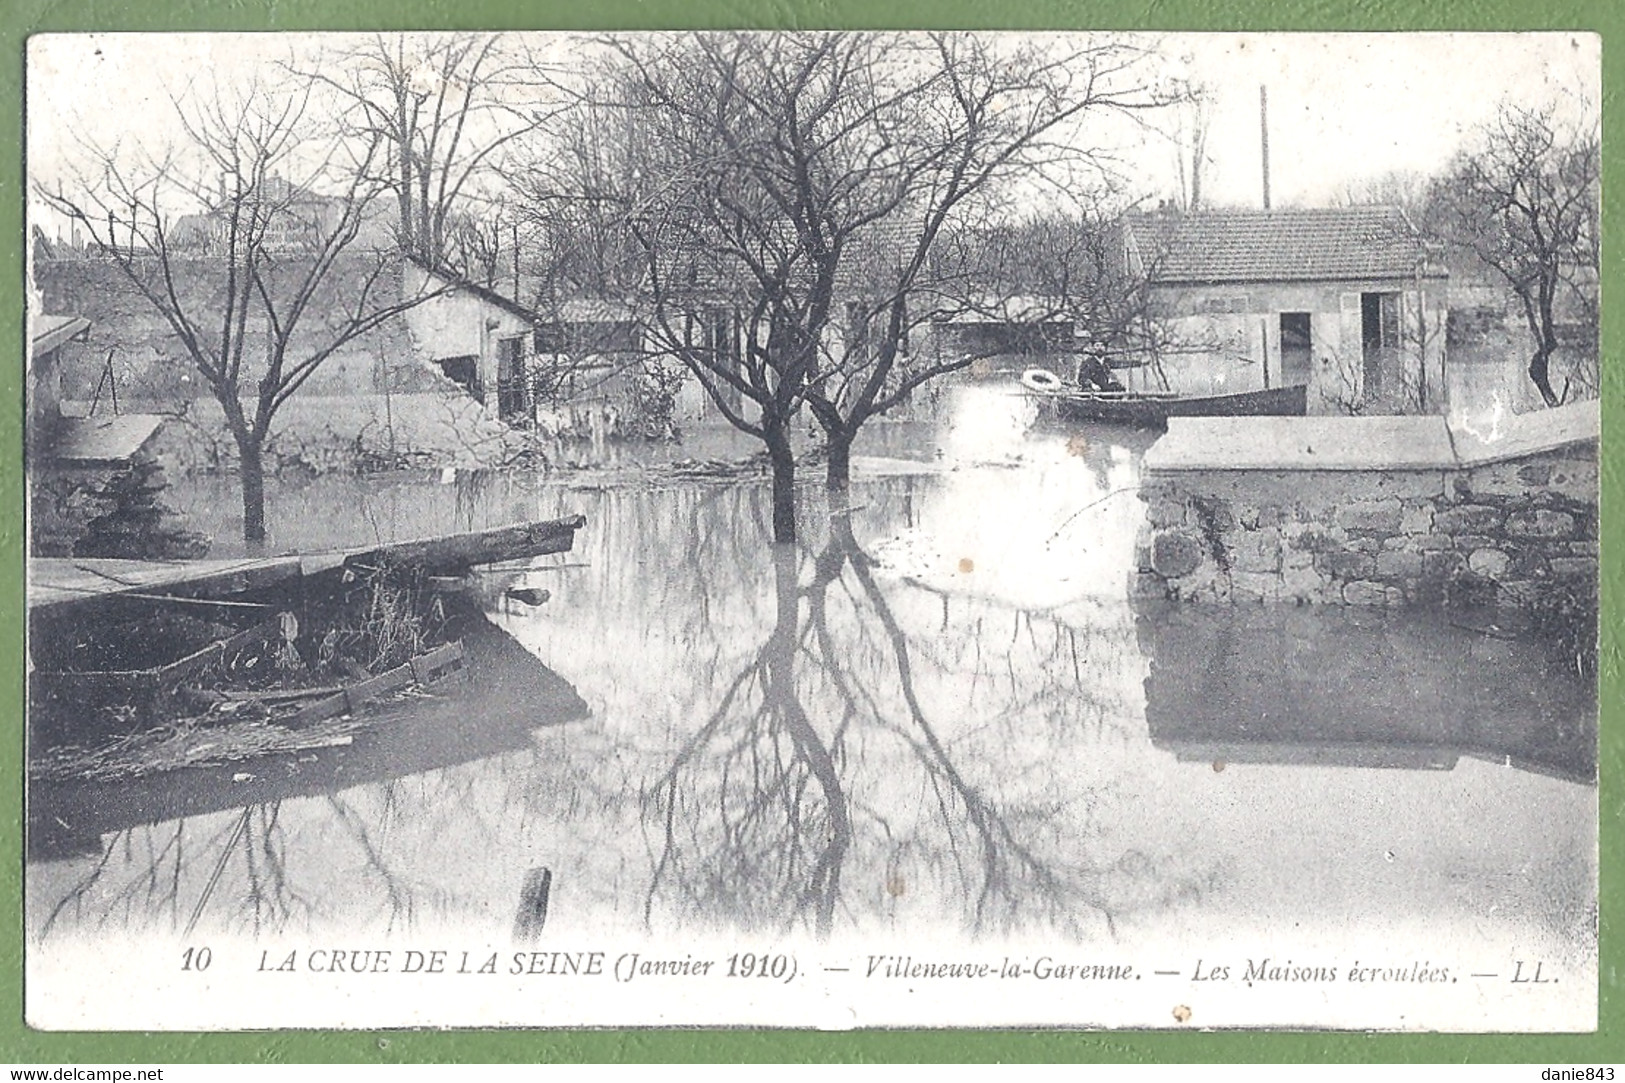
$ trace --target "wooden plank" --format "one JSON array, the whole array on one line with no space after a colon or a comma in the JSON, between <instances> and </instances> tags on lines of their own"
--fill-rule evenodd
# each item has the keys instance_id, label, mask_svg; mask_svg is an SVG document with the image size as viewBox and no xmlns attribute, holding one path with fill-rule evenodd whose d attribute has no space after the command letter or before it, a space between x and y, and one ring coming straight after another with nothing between
<instances>
[{"instance_id":1,"label":"wooden plank","mask_svg":"<svg viewBox=\"0 0 1625 1083\"><path fill-rule=\"evenodd\" d=\"M279 725L293 728L336 717L352 710L350 698L347 693L341 692L335 695L317 701L288 716L278 717L274 721Z\"/></svg>"},{"instance_id":2,"label":"wooden plank","mask_svg":"<svg viewBox=\"0 0 1625 1083\"><path fill-rule=\"evenodd\" d=\"M414 676L410 662L393 668L381 674L343 689L348 693L352 702L358 704L387 694L412 683Z\"/></svg>"},{"instance_id":3,"label":"wooden plank","mask_svg":"<svg viewBox=\"0 0 1625 1083\"><path fill-rule=\"evenodd\" d=\"M410 664L420 683L427 684L439 679L455 669L459 670L463 668L464 654L461 640L443 645L413 659Z\"/></svg>"},{"instance_id":4,"label":"wooden plank","mask_svg":"<svg viewBox=\"0 0 1625 1083\"><path fill-rule=\"evenodd\" d=\"M94 603L123 594L159 594L198 598L223 597L282 582L300 575L300 562L294 557L219 560L154 562L108 558L33 558L29 561L27 600L30 608L77 603Z\"/></svg>"},{"instance_id":5,"label":"wooden plank","mask_svg":"<svg viewBox=\"0 0 1625 1083\"><path fill-rule=\"evenodd\" d=\"M461 666L465 654L460 640L436 648L374 677L343 688L336 693L275 720L278 725L297 727L358 710L367 703L414 683L430 684L452 666Z\"/></svg>"},{"instance_id":6,"label":"wooden plank","mask_svg":"<svg viewBox=\"0 0 1625 1083\"><path fill-rule=\"evenodd\" d=\"M162 562L105 558L36 558L29 560L27 602L30 608L94 602L122 594L156 594L195 598L220 598L256 590L341 566L361 568L414 566L432 573L458 573L471 566L563 552L573 548L574 532L586 524L580 515L560 519L512 525L489 530L326 553L274 557Z\"/></svg>"},{"instance_id":7,"label":"wooden plank","mask_svg":"<svg viewBox=\"0 0 1625 1083\"><path fill-rule=\"evenodd\" d=\"M30 678L51 690L71 689L82 692L129 692L147 690L156 687L155 670L139 671L36 671Z\"/></svg>"},{"instance_id":8,"label":"wooden plank","mask_svg":"<svg viewBox=\"0 0 1625 1083\"><path fill-rule=\"evenodd\" d=\"M343 687L335 686L310 688L275 689L248 691L225 690L221 691L194 689L189 691L196 693L205 693L221 700L272 703L289 700L306 699L332 695L342 691Z\"/></svg>"},{"instance_id":9,"label":"wooden plank","mask_svg":"<svg viewBox=\"0 0 1625 1083\"><path fill-rule=\"evenodd\" d=\"M366 570L387 567L412 566L434 573L456 572L471 566L567 551L572 548L575 532L585 524L585 518L579 515L562 519L516 525L469 533L393 544L352 553L345 561L346 566Z\"/></svg>"},{"instance_id":10,"label":"wooden plank","mask_svg":"<svg viewBox=\"0 0 1625 1083\"><path fill-rule=\"evenodd\" d=\"M469 577L461 575L454 576L427 576L424 585L427 589L436 593L451 594L461 594L469 592L474 588L474 584Z\"/></svg>"}]
</instances>

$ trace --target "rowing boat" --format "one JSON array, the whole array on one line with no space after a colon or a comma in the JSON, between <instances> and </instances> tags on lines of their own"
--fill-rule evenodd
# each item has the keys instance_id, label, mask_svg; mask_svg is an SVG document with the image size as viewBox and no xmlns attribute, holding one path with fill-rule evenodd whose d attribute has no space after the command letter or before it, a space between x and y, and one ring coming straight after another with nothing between
<instances>
[{"instance_id":1,"label":"rowing boat","mask_svg":"<svg viewBox=\"0 0 1625 1083\"><path fill-rule=\"evenodd\" d=\"M1024 388L1028 395L1053 409L1059 418L1069 421L1094 421L1150 428L1164 428L1169 417L1284 416L1303 416L1307 411L1307 386L1300 385L1220 395L1192 396L1174 394L1068 389L1046 389Z\"/></svg>"}]
</instances>

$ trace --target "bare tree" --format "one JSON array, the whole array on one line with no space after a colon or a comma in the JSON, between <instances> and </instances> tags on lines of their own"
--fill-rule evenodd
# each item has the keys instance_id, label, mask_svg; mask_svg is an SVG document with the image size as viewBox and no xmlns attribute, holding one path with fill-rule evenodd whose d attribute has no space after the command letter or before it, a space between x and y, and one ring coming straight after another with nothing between
<instances>
[{"instance_id":1,"label":"bare tree","mask_svg":"<svg viewBox=\"0 0 1625 1083\"><path fill-rule=\"evenodd\" d=\"M970 35L733 34L607 43L616 65L593 114L619 113L625 167L593 176L595 205L618 208L641 257L640 279L653 341L692 371L724 418L765 443L774 469L774 539L794 539L792 421L805 403L828 440L830 488L846 489L851 444L866 421L904 401L916 387L971 363L971 356L911 353L920 329L978 302L964 261L938 242L947 234L995 219L999 200L1046 178L1076 185L1092 182L1112 164L1094 145L1086 123L1105 113L1133 114L1169 99L1143 75L1147 54L1122 41L1014 42ZM587 188L561 177L554 193Z\"/></svg>"},{"instance_id":2,"label":"bare tree","mask_svg":"<svg viewBox=\"0 0 1625 1083\"><path fill-rule=\"evenodd\" d=\"M1050 776L1013 767L1033 751L1021 742L980 756L951 718L934 717L930 692L948 674L1001 690L997 715L1029 735L1052 726L1056 741L1076 742L1080 713L1117 718L1110 692L1078 691L1077 629L1042 615L1013 611L1009 643L966 613L966 600L942 595L942 621L910 622L925 585L887 580L853 537L849 515L836 515L825 547L810 559L787 546L774 550L774 622L762 645L714 689L716 702L644 795L643 814L653 846L654 868L645 899L645 921L652 926L657 906L676 906L686 921L783 932L803 928L827 938L840 920L862 919L880 870L887 893L901 895L909 865L944 889L974 935L1005 935L1038 925L1080 936L1095 926L1111 930L1125 910L1164 906L1200 892L1207 873L1129 850L1114 861L1080 858L1079 835L1096 829L1091 815L1068 817L1060 829L1054 795L1000 783L1005 771L1030 779ZM886 798L900 786L925 795L917 822L895 817ZM1037 670L1009 666L1011 651L1035 652ZM1019 678L1017 672L1048 674L1039 680ZM992 619L974 600L968 609ZM1107 799L1103 788L1084 803Z\"/></svg>"},{"instance_id":3,"label":"bare tree","mask_svg":"<svg viewBox=\"0 0 1625 1083\"><path fill-rule=\"evenodd\" d=\"M1400 169L1387 171L1348 182L1345 186L1338 202L1347 206L1375 206L1398 207L1414 223L1419 225L1425 220L1430 194L1436 178L1416 171Z\"/></svg>"},{"instance_id":4,"label":"bare tree","mask_svg":"<svg viewBox=\"0 0 1625 1083\"><path fill-rule=\"evenodd\" d=\"M401 249L433 267L446 267L472 275L482 268L459 263L460 257L485 253L490 239L469 249L470 229L487 228L497 216L494 205L467 209L482 202L480 180L490 176L506 148L541 124L547 112L535 94L536 65L528 58L509 49L498 35L379 35L362 45L336 51L306 74L336 91L347 105L344 124L352 135L379 145L373 179L392 194L398 206L398 238ZM516 96L514 90L528 83L529 90Z\"/></svg>"},{"instance_id":5,"label":"bare tree","mask_svg":"<svg viewBox=\"0 0 1625 1083\"><path fill-rule=\"evenodd\" d=\"M1494 120L1481 134L1477 148L1462 154L1434 189L1428 220L1447 242L1502 277L1517 298L1535 346L1527 368L1530 378L1549 407L1564 399L1551 385L1550 362L1559 345L1560 307L1567 293L1584 317L1595 321L1600 202L1600 139L1595 124L1589 121L1570 127L1560 122L1553 108L1530 109L1505 102Z\"/></svg>"},{"instance_id":6,"label":"bare tree","mask_svg":"<svg viewBox=\"0 0 1625 1083\"><path fill-rule=\"evenodd\" d=\"M503 200L496 198L477 211L458 211L448 218L444 234L442 261L434 266L455 268L466 278L494 289L510 273L515 252L511 238L513 224L506 214Z\"/></svg>"},{"instance_id":7,"label":"bare tree","mask_svg":"<svg viewBox=\"0 0 1625 1083\"><path fill-rule=\"evenodd\" d=\"M533 292L524 299L539 314L539 362L533 374L536 399L565 409L569 429L578 428L582 395L598 401L585 407L589 413L613 398L625 412L621 422L648 437L675 433L675 402L687 370L644 332L651 317L644 287L647 263L642 247L628 225L628 193L638 169L627 112L617 104L617 91L600 92L576 100L569 122L549 127L546 152L509 176L515 190L515 228L523 231L523 262ZM591 77L626 84L623 75L597 64Z\"/></svg>"},{"instance_id":8,"label":"bare tree","mask_svg":"<svg viewBox=\"0 0 1625 1083\"><path fill-rule=\"evenodd\" d=\"M1179 182L1179 204L1189 212L1204 210L1203 187L1211 160L1207 151L1207 142L1212 119L1213 97L1211 89L1203 86L1189 87L1189 98L1174 113L1172 141Z\"/></svg>"},{"instance_id":9,"label":"bare tree","mask_svg":"<svg viewBox=\"0 0 1625 1083\"><path fill-rule=\"evenodd\" d=\"M1142 265L1131 265L1122 252L1125 213L1103 200L1070 212L1035 215L1014 225L982 232L972 276L981 293L996 299L1008 311L1012 299L1019 301L1018 318L1008 327L1018 341L1032 341L1046 352L1081 354L1119 368L1156 365L1161 356L1192 347L1150 304L1150 281L1166 259L1166 252L1145 252Z\"/></svg>"},{"instance_id":10,"label":"bare tree","mask_svg":"<svg viewBox=\"0 0 1625 1083\"><path fill-rule=\"evenodd\" d=\"M55 189L36 188L36 196L77 223L93 247L165 321L218 403L237 449L242 490L244 540L256 544L266 538L263 451L278 412L334 353L427 297L407 295L397 273L399 257L357 243L380 188L373 178L383 145L379 138L358 143L338 135L321 139L310 82L274 87L256 81L237 91L191 89L171 98L185 138L159 154L142 147L134 153L82 143L89 164ZM204 206L206 244L196 244L196 227L176 218L177 208Z\"/></svg>"}]
</instances>

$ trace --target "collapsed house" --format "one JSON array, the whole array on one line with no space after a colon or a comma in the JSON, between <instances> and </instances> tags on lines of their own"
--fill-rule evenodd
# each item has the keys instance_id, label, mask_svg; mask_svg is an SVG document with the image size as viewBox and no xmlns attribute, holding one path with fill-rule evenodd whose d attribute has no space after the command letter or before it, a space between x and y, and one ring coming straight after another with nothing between
<instances>
[{"instance_id":1,"label":"collapsed house","mask_svg":"<svg viewBox=\"0 0 1625 1083\"><path fill-rule=\"evenodd\" d=\"M414 346L440 373L486 407L495 407L497 417L511 425L534 416L533 344L538 322L534 312L494 289L406 256L403 261L403 295L426 298L402 314Z\"/></svg>"},{"instance_id":2,"label":"collapsed house","mask_svg":"<svg viewBox=\"0 0 1625 1083\"><path fill-rule=\"evenodd\" d=\"M298 335L315 348L329 320L341 320L364 288L382 297L423 299L332 352L279 411L265 452L268 468L311 471L483 464L511 458L520 444L512 428L527 422L531 402L524 375L534 323L525 309L488 287L425 268L393 253L355 251L339 258ZM87 321L83 330L58 345L52 391L69 415L112 406L103 388L114 374L124 416L185 417L166 426L158 443L171 467L207 472L233 470L236 451L218 404L176 332L112 260L90 248L36 244L32 269L46 311L77 313ZM165 264L188 311L209 312L225 279L226 258L201 247L169 255ZM242 329L249 342L263 341L270 332L263 313L251 313ZM249 349L244 364L258 363L258 353ZM241 380L246 393L255 381L247 372Z\"/></svg>"}]
</instances>

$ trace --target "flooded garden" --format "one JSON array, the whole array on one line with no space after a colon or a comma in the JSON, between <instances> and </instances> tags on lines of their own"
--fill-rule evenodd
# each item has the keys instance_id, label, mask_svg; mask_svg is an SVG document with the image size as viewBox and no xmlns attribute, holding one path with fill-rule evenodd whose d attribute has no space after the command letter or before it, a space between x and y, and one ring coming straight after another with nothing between
<instances>
[{"instance_id":1,"label":"flooded garden","mask_svg":"<svg viewBox=\"0 0 1625 1083\"><path fill-rule=\"evenodd\" d=\"M434 31L356 35L38 35L29 50L24 1008L40 1030L575 1026L1268 1027L1583 1032L1598 1025L1600 46L1596 35L1310 36L912 31L693 30L605 34ZM1394 79L1333 79L1381 63ZM106 101L145 101L137 126Z\"/></svg>"},{"instance_id":2,"label":"flooded garden","mask_svg":"<svg viewBox=\"0 0 1625 1083\"><path fill-rule=\"evenodd\" d=\"M1148 435L1104 427L1056 431L1035 423L1032 403L993 387L958 388L941 421L876 428L856 450L850 512L831 516L816 484L801 490L801 543L774 549L765 477L708 469L668 447L652 462L573 472L327 477L272 486L273 547L309 550L585 514L572 551L489 569L484 608L506 644L460 699L422 695L342 745L122 780L35 780L30 789L26 927L31 943L202 933L309 939L454 927L496 941L526 932L526 887L547 876L546 938L598 935L949 936L969 942L1042 936L1082 945L1214 936L1336 943L1354 928L1368 941L1469 942L1479 955L1532 950L1579 965L1595 957L1596 705L1592 682L1540 642L1428 609L1171 605L1130 601L1129 578L1145 508L1135 493ZM171 496L199 529L230 539L231 480L178 480Z\"/></svg>"}]
</instances>

